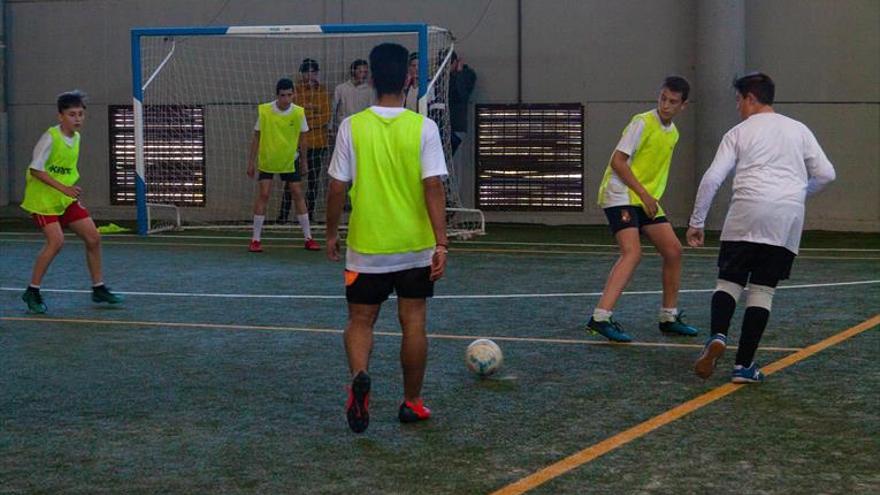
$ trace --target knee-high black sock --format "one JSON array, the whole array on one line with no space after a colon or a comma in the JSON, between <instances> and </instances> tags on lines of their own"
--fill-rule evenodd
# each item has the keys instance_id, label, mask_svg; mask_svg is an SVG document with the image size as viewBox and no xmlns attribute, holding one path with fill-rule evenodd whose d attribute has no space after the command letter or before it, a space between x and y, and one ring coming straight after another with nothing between
<instances>
[{"instance_id":1,"label":"knee-high black sock","mask_svg":"<svg viewBox=\"0 0 880 495\"><path fill-rule=\"evenodd\" d=\"M720 333L721 334L727 335L731 320L736 307L736 300L729 293L720 290L716 290L713 295L711 303L711 331L712 335Z\"/></svg>"},{"instance_id":2,"label":"knee-high black sock","mask_svg":"<svg viewBox=\"0 0 880 495\"><path fill-rule=\"evenodd\" d=\"M743 321L742 330L738 349L736 357L735 364L747 367L751 365L755 354L768 321L770 312L763 307L751 306L746 309Z\"/></svg>"}]
</instances>

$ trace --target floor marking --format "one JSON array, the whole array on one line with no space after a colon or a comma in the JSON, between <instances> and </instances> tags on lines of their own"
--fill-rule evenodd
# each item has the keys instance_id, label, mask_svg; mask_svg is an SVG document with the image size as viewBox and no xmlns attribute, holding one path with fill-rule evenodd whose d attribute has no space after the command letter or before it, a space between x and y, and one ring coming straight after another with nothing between
<instances>
[{"instance_id":1,"label":"floor marking","mask_svg":"<svg viewBox=\"0 0 880 495\"><path fill-rule=\"evenodd\" d=\"M244 325L209 323L166 322L67 318L56 318L32 316L30 317L0 317L0 321L10 321L33 322L86 324L167 327L206 329L276 331L333 334L341 334L345 332L341 329L280 326ZM428 338L450 340L475 340L479 338L487 338L498 341L590 345L606 346L635 347L678 348L697 349L703 348L703 344L692 344L657 342L634 342L625 344L595 340L493 336L440 334L428 334ZM761 350L776 352L795 352L802 349L797 347L766 347ZM400 332L378 331L373 333L380 336L397 337L401 336Z\"/></svg>"},{"instance_id":2,"label":"floor marking","mask_svg":"<svg viewBox=\"0 0 880 495\"><path fill-rule=\"evenodd\" d=\"M677 420L701 408L737 391L746 385L727 383L648 420L578 452L492 493L492 495L510 495L521 494L585 464L611 451L643 436L654 430ZM761 368L765 375L770 375L854 336L880 325L880 313L859 324Z\"/></svg>"},{"instance_id":3,"label":"floor marking","mask_svg":"<svg viewBox=\"0 0 880 495\"><path fill-rule=\"evenodd\" d=\"M472 248L462 247L465 243L454 243L450 249L451 253L471 253L552 255L563 254L567 255L620 256L616 250L600 251L565 250L557 249L508 249L486 248ZM236 248L244 250L246 246L242 243L187 242L135 241L127 241L105 240L103 244L108 245L139 246L168 247L189 247ZM880 257L862 256L834 256L800 255L797 259L845 261L880 261ZM718 253L697 253L691 252L695 248L686 248L685 256L689 257L710 258L716 258ZM286 244L268 243L265 247L284 249L297 249L302 248L302 244ZM34 239L5 239L1 242L41 243L44 241L40 238ZM654 251L643 252L643 256L660 256L660 254ZM193 238L193 236L180 236L188 238ZM830 251L822 249L816 249L820 251ZM282 238L289 241L291 238ZM607 245L611 248L617 246ZM119 236L123 237L134 237L132 236ZM548 246L553 244L542 244Z\"/></svg>"},{"instance_id":4,"label":"floor marking","mask_svg":"<svg viewBox=\"0 0 880 495\"><path fill-rule=\"evenodd\" d=\"M214 298L229 299L288 299L341 300L346 297L340 294L326 295L294 294L252 294L218 293L167 292L147 291L121 291L115 290L116 293L129 296ZM435 295L432 299L445 300L474 299L530 299L553 298L592 297L601 296L602 292L577 292L571 293L471 294L463 294ZM871 280L779 286L776 290L802 289L879 284L880 279ZM53 289L43 288L40 292L59 293L90 294L92 290L86 289ZM649 291L625 291L621 295L657 295L662 294L662 290L653 290ZM680 289L678 293L714 293L714 289ZM22 287L0 287L0 291L13 292L22 292Z\"/></svg>"},{"instance_id":5,"label":"floor marking","mask_svg":"<svg viewBox=\"0 0 880 495\"><path fill-rule=\"evenodd\" d=\"M490 241L475 239L464 241L453 241L453 246L463 246L469 244L511 246L542 246L565 247L610 248L617 248L617 244L567 243L512 241ZM217 240L235 240L250 241L250 236L189 235L169 234L159 234L152 237L158 239L194 239ZM880 253L880 249L872 248L813 248L801 247L799 251L840 252L865 252ZM304 241L305 237L293 236L285 236L279 237L263 236L263 240L278 241ZM42 238L41 233L16 232L0 233L0 236L26 236ZM704 246L698 247L682 246L687 250L718 250L720 246ZM133 237L133 234L105 234L101 237L110 238L116 238ZM65 237L77 237L71 233L66 233ZM652 248L650 243L642 247Z\"/></svg>"}]
</instances>

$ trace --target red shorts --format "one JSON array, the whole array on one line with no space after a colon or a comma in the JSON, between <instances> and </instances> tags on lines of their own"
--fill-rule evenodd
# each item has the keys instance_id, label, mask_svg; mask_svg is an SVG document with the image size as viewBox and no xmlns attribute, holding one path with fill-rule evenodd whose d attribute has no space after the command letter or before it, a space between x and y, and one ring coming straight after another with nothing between
<instances>
[{"instance_id":1,"label":"red shorts","mask_svg":"<svg viewBox=\"0 0 880 495\"><path fill-rule=\"evenodd\" d=\"M67 207L66 211L61 215L42 215L34 213L32 217L36 225L41 229L46 226L52 223L59 222L63 228L64 227L76 221L90 217L89 211L77 201Z\"/></svg>"}]
</instances>

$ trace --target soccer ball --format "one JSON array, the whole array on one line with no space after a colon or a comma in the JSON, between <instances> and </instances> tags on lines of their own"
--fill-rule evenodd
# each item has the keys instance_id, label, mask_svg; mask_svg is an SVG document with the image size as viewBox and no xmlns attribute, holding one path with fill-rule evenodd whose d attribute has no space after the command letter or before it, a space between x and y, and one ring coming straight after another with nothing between
<instances>
[{"instance_id":1,"label":"soccer ball","mask_svg":"<svg viewBox=\"0 0 880 495\"><path fill-rule=\"evenodd\" d=\"M474 341L467 347L465 355L465 362L470 370L481 377L490 375L494 373L501 367L503 360L503 355L499 346L491 340L487 339L479 339Z\"/></svg>"}]
</instances>

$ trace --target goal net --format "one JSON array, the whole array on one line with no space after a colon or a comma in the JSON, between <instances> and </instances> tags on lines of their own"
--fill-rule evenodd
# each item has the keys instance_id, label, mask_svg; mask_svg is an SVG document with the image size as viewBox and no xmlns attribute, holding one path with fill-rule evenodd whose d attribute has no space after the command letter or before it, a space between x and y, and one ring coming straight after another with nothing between
<instances>
[{"instance_id":1,"label":"goal net","mask_svg":"<svg viewBox=\"0 0 880 495\"><path fill-rule=\"evenodd\" d=\"M252 221L256 181L245 174L259 104L274 101L276 81L284 77L294 81L294 103L305 108L310 133L301 135L309 147L309 177L302 176L302 188L309 201L313 227L321 228L325 219L327 171L333 151L336 130L347 111L335 99L336 88L351 79L353 62L367 59L371 48L382 42L396 42L418 53L418 87L410 91L410 107L435 120L440 128L450 172L447 182L447 225L450 236L467 237L485 232L482 212L462 207L458 178L452 174L449 115L447 101L453 39L446 29L418 24L155 28L132 30L132 64L134 105L130 122L133 136L135 173L128 198L137 205L139 232L145 234L180 228L248 228ZM267 228L292 229L285 217L295 225L296 212L285 213L284 186L276 176L266 215ZM317 69L317 84L306 80L301 68Z\"/></svg>"}]
</instances>

